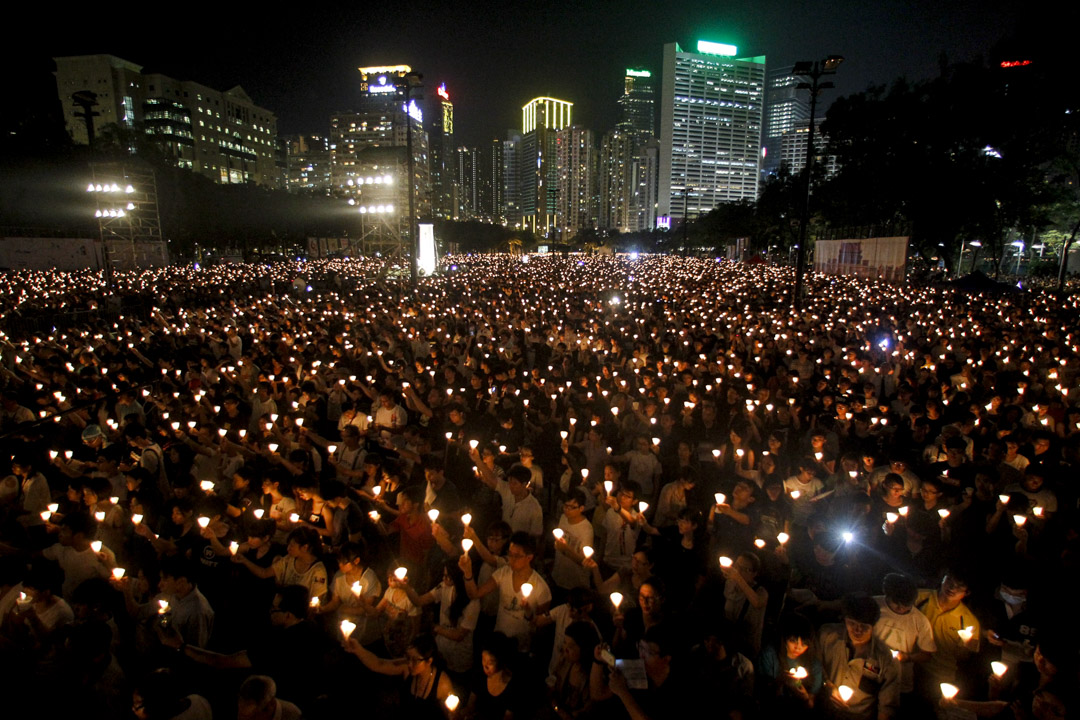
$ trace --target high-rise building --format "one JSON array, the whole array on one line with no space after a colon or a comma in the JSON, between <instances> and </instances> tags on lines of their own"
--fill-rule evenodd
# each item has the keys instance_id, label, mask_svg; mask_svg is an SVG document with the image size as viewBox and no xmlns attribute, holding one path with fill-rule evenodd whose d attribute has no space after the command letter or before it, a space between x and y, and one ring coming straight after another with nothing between
<instances>
[{"instance_id":1,"label":"high-rise building","mask_svg":"<svg viewBox=\"0 0 1080 720\"><path fill-rule=\"evenodd\" d=\"M569 240L581 230L597 226L597 189L596 185L597 157L593 133L579 125L571 125L556 132L556 159L558 178L555 226L562 240Z\"/></svg>"},{"instance_id":2,"label":"high-rise building","mask_svg":"<svg viewBox=\"0 0 1080 720\"><path fill-rule=\"evenodd\" d=\"M806 165L807 149L809 134L809 117L796 122L793 127L782 134L779 139L779 159L778 166L786 166L792 175L801 174ZM815 123L814 145L815 149L815 177L817 171L823 172L825 178L830 178L836 174L838 167L836 156L825 154L829 139L820 130L825 118L816 118Z\"/></svg>"},{"instance_id":3,"label":"high-rise building","mask_svg":"<svg viewBox=\"0 0 1080 720\"><path fill-rule=\"evenodd\" d=\"M652 138L636 146L633 161L632 174L634 182L631 203L630 230L635 231L652 231L656 226L660 147L657 138Z\"/></svg>"},{"instance_id":4,"label":"high-rise building","mask_svg":"<svg viewBox=\"0 0 1080 720\"><path fill-rule=\"evenodd\" d=\"M457 173L455 166L456 158L454 139L454 109L445 82L437 87L433 105L428 114L429 155L430 159L432 215L436 218L448 219L456 217L457 211L454 185Z\"/></svg>"},{"instance_id":5,"label":"high-rise building","mask_svg":"<svg viewBox=\"0 0 1080 720\"><path fill-rule=\"evenodd\" d=\"M522 108L522 135L520 156L518 160L520 209L522 216L522 226L541 236L547 237L556 224L558 178L558 168L556 159L557 131L571 125L571 114L573 103L549 97L536 97Z\"/></svg>"},{"instance_id":6,"label":"high-rise building","mask_svg":"<svg viewBox=\"0 0 1080 720\"><path fill-rule=\"evenodd\" d=\"M359 153L369 148L398 148L400 174L396 174L394 182L404 182L408 174L408 146L411 141L413 158L413 188L416 217L423 217L431 213L428 137L424 127L422 110L407 89L411 68L405 65L361 68L360 98L355 111L337 113L331 116L330 150L332 162L332 183L335 194L355 200L361 184L368 178L382 176L359 166Z\"/></svg>"},{"instance_id":7,"label":"high-rise building","mask_svg":"<svg viewBox=\"0 0 1080 720\"><path fill-rule=\"evenodd\" d=\"M603 228L627 232L633 230L632 215L635 139L631 133L621 125L603 135L599 154L598 187L599 200L598 215L599 226Z\"/></svg>"},{"instance_id":8,"label":"high-rise building","mask_svg":"<svg viewBox=\"0 0 1080 720\"><path fill-rule=\"evenodd\" d=\"M505 211L503 199L503 141L497 139L485 146L475 149L476 187L477 204L475 218L483 222L501 224L505 223Z\"/></svg>"},{"instance_id":9,"label":"high-rise building","mask_svg":"<svg viewBox=\"0 0 1080 720\"><path fill-rule=\"evenodd\" d=\"M506 139L502 141L502 166L503 210L504 224L509 227L518 228L522 227L521 182L521 166L522 138L520 132L516 130L507 130Z\"/></svg>"},{"instance_id":10,"label":"high-rise building","mask_svg":"<svg viewBox=\"0 0 1080 720\"><path fill-rule=\"evenodd\" d=\"M781 164L781 138L796 127L799 123L808 123L810 114L809 101L796 87L803 79L792 75L793 66L787 66L769 71L765 99L765 134L763 157L763 172L767 175L776 174Z\"/></svg>"},{"instance_id":11,"label":"high-rise building","mask_svg":"<svg viewBox=\"0 0 1080 720\"><path fill-rule=\"evenodd\" d=\"M478 207L477 190L477 174L476 149L462 146L456 149L455 154L456 173L455 184L458 201L455 218L459 220L470 220L475 219Z\"/></svg>"},{"instance_id":12,"label":"high-rise building","mask_svg":"<svg viewBox=\"0 0 1080 720\"><path fill-rule=\"evenodd\" d=\"M171 155L178 166L189 169L221 183L252 183L272 187L284 187L284 177L279 166L276 119L273 113L256 105L239 85L222 92L191 81L182 81L160 74L144 73L141 66L111 55L98 54L55 58L57 89L68 133L76 144L88 144L111 125L119 130L118 138L123 138L124 131L144 134Z\"/></svg>"},{"instance_id":13,"label":"high-rise building","mask_svg":"<svg viewBox=\"0 0 1080 720\"><path fill-rule=\"evenodd\" d=\"M643 69L627 69L624 78L624 92L618 101L620 112L619 125L644 141L655 136L655 92L651 72Z\"/></svg>"},{"instance_id":14,"label":"high-rise building","mask_svg":"<svg viewBox=\"0 0 1080 720\"><path fill-rule=\"evenodd\" d=\"M331 187L331 163L328 138L314 135L298 135L285 138L287 157L286 189L290 192L297 193L329 194Z\"/></svg>"},{"instance_id":15,"label":"high-rise building","mask_svg":"<svg viewBox=\"0 0 1080 720\"><path fill-rule=\"evenodd\" d=\"M737 58L737 49L730 45L699 41L695 52L686 52L677 43L665 44L662 89L658 215L682 218L704 215L720 203L756 199L758 193L765 76L765 56Z\"/></svg>"}]
</instances>

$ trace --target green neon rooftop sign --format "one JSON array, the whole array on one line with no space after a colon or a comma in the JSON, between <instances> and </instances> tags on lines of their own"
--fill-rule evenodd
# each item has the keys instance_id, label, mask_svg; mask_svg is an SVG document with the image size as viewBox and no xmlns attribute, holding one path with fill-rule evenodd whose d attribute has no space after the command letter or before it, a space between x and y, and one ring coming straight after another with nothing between
<instances>
[{"instance_id":1,"label":"green neon rooftop sign","mask_svg":"<svg viewBox=\"0 0 1080 720\"><path fill-rule=\"evenodd\" d=\"M651 77L651 72L647 70L643 70L627 69L625 74L630 77L638 77L647 78Z\"/></svg>"},{"instance_id":2,"label":"green neon rooftop sign","mask_svg":"<svg viewBox=\"0 0 1080 720\"><path fill-rule=\"evenodd\" d=\"M737 48L733 45L699 40L697 44L697 49L698 53L730 57L734 57L737 53Z\"/></svg>"}]
</instances>

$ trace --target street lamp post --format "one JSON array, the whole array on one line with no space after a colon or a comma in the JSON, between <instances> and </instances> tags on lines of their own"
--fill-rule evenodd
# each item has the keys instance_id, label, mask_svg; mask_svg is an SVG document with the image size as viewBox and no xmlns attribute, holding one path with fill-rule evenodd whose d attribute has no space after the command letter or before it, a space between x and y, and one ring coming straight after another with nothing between
<instances>
[{"instance_id":1,"label":"street lamp post","mask_svg":"<svg viewBox=\"0 0 1080 720\"><path fill-rule=\"evenodd\" d=\"M814 140L817 98L823 90L833 88L834 84L828 81L820 82L823 76L835 74L837 68L844 58L838 55L831 55L821 61L801 61L796 63L791 74L799 77L808 78L809 82L804 81L797 84L796 88L810 90L810 113L805 167L806 179L806 197L800 224L799 241L796 265L796 276L793 303L795 310L801 310L806 264L806 250L809 219L812 176L815 157Z\"/></svg>"}]
</instances>

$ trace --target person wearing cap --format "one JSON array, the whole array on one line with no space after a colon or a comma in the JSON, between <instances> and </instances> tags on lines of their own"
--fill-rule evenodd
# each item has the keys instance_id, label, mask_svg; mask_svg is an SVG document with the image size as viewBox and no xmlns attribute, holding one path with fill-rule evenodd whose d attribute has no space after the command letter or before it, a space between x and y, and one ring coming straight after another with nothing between
<instances>
[{"instance_id":1,"label":"person wearing cap","mask_svg":"<svg viewBox=\"0 0 1080 720\"><path fill-rule=\"evenodd\" d=\"M880 607L874 599L863 594L855 594L844 597L842 607L842 623L824 625L820 632L825 701L821 704L827 717L848 720L891 720L898 712L900 693L900 671L887 646L874 635L874 627L881 617ZM851 689L851 695L845 701L841 687Z\"/></svg>"}]
</instances>

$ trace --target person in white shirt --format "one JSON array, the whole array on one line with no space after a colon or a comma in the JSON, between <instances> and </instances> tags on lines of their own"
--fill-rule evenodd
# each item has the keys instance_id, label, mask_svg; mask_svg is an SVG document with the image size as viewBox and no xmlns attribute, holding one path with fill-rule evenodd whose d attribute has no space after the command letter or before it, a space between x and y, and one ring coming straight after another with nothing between
<instances>
[{"instance_id":1,"label":"person in white shirt","mask_svg":"<svg viewBox=\"0 0 1080 720\"><path fill-rule=\"evenodd\" d=\"M498 593L499 607L494 630L516 639L521 650L527 647L532 631L531 619L548 611L551 600L550 590L544 578L531 567L536 547L535 540L525 532L515 532L510 539L506 565L496 570L488 581L477 588L471 560L468 554L462 554L459 559L459 566L464 574L465 586L470 598L478 599L494 592Z\"/></svg>"},{"instance_id":2,"label":"person in white shirt","mask_svg":"<svg viewBox=\"0 0 1080 720\"><path fill-rule=\"evenodd\" d=\"M237 715L240 720L300 720L302 712L297 705L276 697L277 687L275 681L267 675L252 675L245 680L238 690L237 705Z\"/></svg>"},{"instance_id":3,"label":"person in white shirt","mask_svg":"<svg viewBox=\"0 0 1080 720\"><path fill-rule=\"evenodd\" d=\"M604 546L603 561L614 570L625 570L629 569L642 527L642 518L634 506L640 488L636 483L626 480L613 493L605 498L608 507L602 516L602 525L604 532Z\"/></svg>"},{"instance_id":4,"label":"person in white shirt","mask_svg":"<svg viewBox=\"0 0 1080 720\"><path fill-rule=\"evenodd\" d=\"M473 667L473 634L476 629L480 613L480 601L469 597L461 569L455 563L447 562L444 567L442 578L430 591L423 595L417 595L407 581L399 582L395 578L390 581L408 593L411 601L418 606L425 606L434 603L439 603L439 620L432 628L436 643L449 671L461 677Z\"/></svg>"},{"instance_id":5,"label":"person in white shirt","mask_svg":"<svg viewBox=\"0 0 1080 720\"><path fill-rule=\"evenodd\" d=\"M58 563L64 574L62 589L62 596L69 599L77 586L86 580L96 577L107 579L116 565L115 555L111 549L103 545L99 551L94 550L91 544L95 529L95 521L83 512L76 512L68 515L63 519L58 537L59 541L43 551L43 557Z\"/></svg>"},{"instance_id":6,"label":"person in white shirt","mask_svg":"<svg viewBox=\"0 0 1080 720\"><path fill-rule=\"evenodd\" d=\"M659 486L659 481L662 474L662 467L657 455L659 445L655 446L655 453L651 444L650 438L644 435L638 435L634 441L634 449L621 456L612 459L628 462L627 478L637 483L641 488L641 495L651 502L654 497Z\"/></svg>"},{"instance_id":7,"label":"person in white shirt","mask_svg":"<svg viewBox=\"0 0 1080 720\"><path fill-rule=\"evenodd\" d=\"M556 552L552 575L555 584L566 590L577 587L585 588L589 586L590 576L589 571L581 565L583 560L582 547L594 545L594 527L585 515L584 491L575 488L564 503L558 527L562 534L557 533L554 547Z\"/></svg>"},{"instance_id":8,"label":"person in white shirt","mask_svg":"<svg viewBox=\"0 0 1080 720\"><path fill-rule=\"evenodd\" d=\"M874 597L881 609L880 619L874 624L873 634L878 640L889 648L894 658L900 665L900 693L911 693L914 689L914 664L927 661L936 650L932 627L924 614L913 610L918 594L918 588L912 579L903 574L889 573L883 580L883 595Z\"/></svg>"},{"instance_id":9,"label":"person in white shirt","mask_svg":"<svg viewBox=\"0 0 1080 720\"><path fill-rule=\"evenodd\" d=\"M509 524L513 532L525 532L537 540L543 533L543 512L538 500L531 494L530 485L532 474L529 469L521 465L514 465L507 473L506 479L501 479L483 460L475 448L470 451L470 455L479 470L481 481L500 495L502 502L502 519Z\"/></svg>"}]
</instances>

